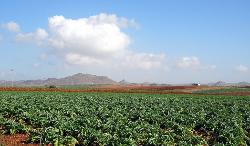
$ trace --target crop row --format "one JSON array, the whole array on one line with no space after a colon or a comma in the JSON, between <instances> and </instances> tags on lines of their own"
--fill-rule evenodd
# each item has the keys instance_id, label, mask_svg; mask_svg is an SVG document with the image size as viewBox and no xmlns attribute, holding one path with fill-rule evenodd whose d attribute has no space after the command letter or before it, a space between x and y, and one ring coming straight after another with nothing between
<instances>
[{"instance_id":1,"label":"crop row","mask_svg":"<svg viewBox=\"0 0 250 146\"><path fill-rule=\"evenodd\" d=\"M142 146L155 145L250 145L250 97L215 96L181 95L169 95L106 93L79 93L47 92L0 92L0 127L4 134L26 133L30 135L29 142L45 144L52 143L55 145L117 145L137 145Z\"/></svg>"}]
</instances>

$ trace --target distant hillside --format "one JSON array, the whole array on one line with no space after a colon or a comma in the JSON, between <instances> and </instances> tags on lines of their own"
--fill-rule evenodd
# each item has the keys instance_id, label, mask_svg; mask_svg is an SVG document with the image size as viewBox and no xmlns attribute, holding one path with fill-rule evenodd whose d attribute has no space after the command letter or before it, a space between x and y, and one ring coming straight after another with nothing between
<instances>
[{"instance_id":1,"label":"distant hillside","mask_svg":"<svg viewBox=\"0 0 250 146\"><path fill-rule=\"evenodd\" d=\"M219 81L215 83L210 84L213 86L226 86L227 84L227 83L223 81Z\"/></svg>"},{"instance_id":2,"label":"distant hillside","mask_svg":"<svg viewBox=\"0 0 250 146\"><path fill-rule=\"evenodd\" d=\"M219 81L215 83L210 83L207 85L214 86L250 86L250 83L246 82L231 83L228 83L221 81Z\"/></svg>"},{"instance_id":3,"label":"distant hillside","mask_svg":"<svg viewBox=\"0 0 250 146\"><path fill-rule=\"evenodd\" d=\"M122 85L126 85L131 84L129 82L125 80L122 80L118 83Z\"/></svg>"},{"instance_id":4,"label":"distant hillside","mask_svg":"<svg viewBox=\"0 0 250 146\"><path fill-rule=\"evenodd\" d=\"M250 86L250 83L246 82L240 82L236 85L239 86Z\"/></svg>"},{"instance_id":5,"label":"distant hillside","mask_svg":"<svg viewBox=\"0 0 250 146\"><path fill-rule=\"evenodd\" d=\"M17 86L35 86L54 85L58 86L67 85L76 85L95 84L117 84L117 82L105 76L99 76L95 75L78 73L78 74L73 75L62 78L56 79L58 78L49 78L45 80L29 80L17 81L13 82L14 85ZM0 84L2 86L6 85L10 86L12 83L11 81L1 81Z\"/></svg>"}]
</instances>

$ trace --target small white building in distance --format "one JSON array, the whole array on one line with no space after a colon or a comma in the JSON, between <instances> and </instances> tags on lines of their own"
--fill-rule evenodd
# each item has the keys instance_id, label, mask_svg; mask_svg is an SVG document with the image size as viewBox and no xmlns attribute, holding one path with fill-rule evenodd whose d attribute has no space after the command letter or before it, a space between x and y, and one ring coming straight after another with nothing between
<instances>
[{"instance_id":1,"label":"small white building in distance","mask_svg":"<svg viewBox=\"0 0 250 146\"><path fill-rule=\"evenodd\" d=\"M199 83L193 83L192 86L201 86L201 84Z\"/></svg>"}]
</instances>

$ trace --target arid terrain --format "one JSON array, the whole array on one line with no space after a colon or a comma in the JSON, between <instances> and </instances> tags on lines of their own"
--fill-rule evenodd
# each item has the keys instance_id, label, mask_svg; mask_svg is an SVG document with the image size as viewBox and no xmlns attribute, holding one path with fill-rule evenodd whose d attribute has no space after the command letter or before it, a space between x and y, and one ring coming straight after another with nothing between
<instances>
[{"instance_id":1,"label":"arid terrain","mask_svg":"<svg viewBox=\"0 0 250 146\"><path fill-rule=\"evenodd\" d=\"M85 86L74 87L69 86L65 87L63 86L55 87L49 88L51 87L0 87L0 91L19 91L40 92L91 92L108 92L127 93L146 93L151 94L149 93L158 94L203 94L224 95L250 95L250 91L249 86L238 87L218 86L162 86L156 85L158 86L150 85L120 85L116 84L118 85L107 85ZM214 90L221 91L223 92L209 92ZM249 90L237 90L238 89L249 89ZM228 89L226 90L224 92L224 89Z\"/></svg>"}]
</instances>

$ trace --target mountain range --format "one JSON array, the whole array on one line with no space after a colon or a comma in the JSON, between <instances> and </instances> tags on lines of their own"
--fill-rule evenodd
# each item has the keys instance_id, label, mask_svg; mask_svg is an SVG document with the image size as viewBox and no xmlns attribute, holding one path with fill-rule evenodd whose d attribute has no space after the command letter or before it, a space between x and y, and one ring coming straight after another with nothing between
<instances>
[{"instance_id":1,"label":"mountain range","mask_svg":"<svg viewBox=\"0 0 250 146\"><path fill-rule=\"evenodd\" d=\"M40 86L53 85L57 86L74 85L118 85L116 84L123 85L130 85L134 84L145 85L150 86L148 85L153 85L172 86L169 84L161 84L145 82L143 83L131 83L125 80L121 80L120 82L117 82L113 80L108 77L104 76L100 76L88 74L78 73L79 74L74 74L74 75L61 78L50 78L42 80L41 79L35 80L28 80L12 81L14 82L10 81L0 80L0 86L12 86L13 83L13 86ZM246 82L232 83L228 83L221 81L217 81L219 82L204 84L202 85L215 86L250 86L250 83ZM187 85L192 85L190 84L184 84Z\"/></svg>"},{"instance_id":2,"label":"mountain range","mask_svg":"<svg viewBox=\"0 0 250 146\"><path fill-rule=\"evenodd\" d=\"M68 85L82 85L103 84L118 84L117 82L105 76L100 76L88 74L79 73L74 75L61 78L49 78L44 80L38 79L40 80L29 80L13 81L13 85L16 86L38 86L53 85L57 86ZM1 86L10 86L12 85L12 81L6 81L2 80L0 83Z\"/></svg>"},{"instance_id":3,"label":"mountain range","mask_svg":"<svg viewBox=\"0 0 250 146\"><path fill-rule=\"evenodd\" d=\"M250 86L250 83L246 82L231 83L228 83L223 81L219 81L214 83L210 83L207 85L212 86Z\"/></svg>"}]
</instances>

